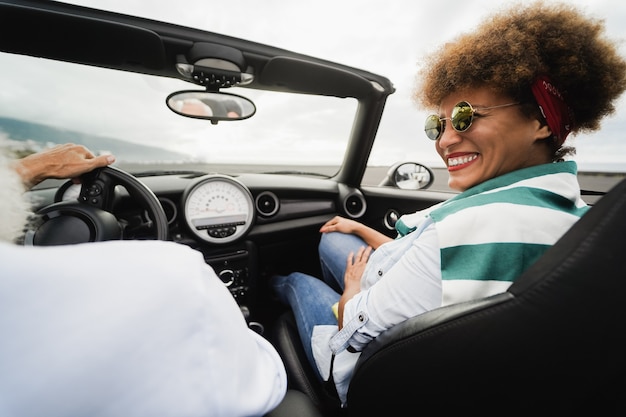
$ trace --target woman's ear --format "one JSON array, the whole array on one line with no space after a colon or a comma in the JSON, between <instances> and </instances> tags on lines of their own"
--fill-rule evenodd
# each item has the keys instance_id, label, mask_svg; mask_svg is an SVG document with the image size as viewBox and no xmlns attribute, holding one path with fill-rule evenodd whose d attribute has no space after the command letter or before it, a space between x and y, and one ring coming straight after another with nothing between
<instances>
[{"instance_id":1,"label":"woman's ear","mask_svg":"<svg viewBox=\"0 0 626 417\"><path fill-rule=\"evenodd\" d=\"M549 127L546 123L542 124L538 122L539 126L536 132L536 139L539 140L551 139L553 137L553 133Z\"/></svg>"}]
</instances>

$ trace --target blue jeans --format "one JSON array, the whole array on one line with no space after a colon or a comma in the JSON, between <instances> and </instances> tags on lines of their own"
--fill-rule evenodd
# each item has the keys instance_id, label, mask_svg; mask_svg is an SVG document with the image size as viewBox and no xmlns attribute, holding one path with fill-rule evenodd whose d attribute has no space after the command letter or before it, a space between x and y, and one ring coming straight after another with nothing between
<instances>
[{"instance_id":1,"label":"blue jeans","mask_svg":"<svg viewBox=\"0 0 626 417\"><path fill-rule=\"evenodd\" d=\"M348 254L351 252L356 253L360 247L367 247L366 243L356 235L336 232L322 234L318 249L319 253L321 267L324 281L338 291L343 292L344 286L344 278Z\"/></svg>"},{"instance_id":2,"label":"blue jeans","mask_svg":"<svg viewBox=\"0 0 626 417\"><path fill-rule=\"evenodd\" d=\"M311 339L314 325L337 325L337 320L330 307L338 302L343 288L343 280L348 254L351 250L356 252L360 246L367 246L361 239L353 235L335 232L322 234L319 249L320 259L324 280L299 272L293 272L286 276L273 276L270 284L280 301L290 306L294 314L300 338L310 363L321 380L313 355L311 344Z\"/></svg>"}]
</instances>

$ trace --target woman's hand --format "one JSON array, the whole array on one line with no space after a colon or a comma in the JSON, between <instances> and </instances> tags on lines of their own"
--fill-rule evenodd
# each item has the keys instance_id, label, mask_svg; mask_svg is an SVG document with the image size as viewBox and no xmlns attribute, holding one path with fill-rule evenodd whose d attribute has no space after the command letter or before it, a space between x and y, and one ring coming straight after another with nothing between
<instances>
[{"instance_id":1,"label":"woman's hand","mask_svg":"<svg viewBox=\"0 0 626 417\"><path fill-rule=\"evenodd\" d=\"M353 220L347 219L340 216L336 216L320 227L320 232L324 233L333 232L339 232L349 234L355 234L359 228L364 226L362 224Z\"/></svg>"},{"instance_id":2,"label":"woman's hand","mask_svg":"<svg viewBox=\"0 0 626 417\"><path fill-rule=\"evenodd\" d=\"M345 303L360 291L360 283L363 273L372 250L371 246L366 247L362 247L357 251L356 255L352 252L348 255L346 269L344 276L344 291L339 301L338 310L338 323L340 330L343 325L343 312Z\"/></svg>"}]
</instances>

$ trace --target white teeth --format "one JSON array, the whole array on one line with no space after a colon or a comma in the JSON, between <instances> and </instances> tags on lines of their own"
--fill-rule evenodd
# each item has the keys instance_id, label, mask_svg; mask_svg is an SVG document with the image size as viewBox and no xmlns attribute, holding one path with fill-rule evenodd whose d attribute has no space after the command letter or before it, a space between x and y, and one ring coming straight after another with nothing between
<instances>
[{"instance_id":1,"label":"white teeth","mask_svg":"<svg viewBox=\"0 0 626 417\"><path fill-rule=\"evenodd\" d=\"M473 155L456 158L452 158L448 159L448 166L456 166L458 165L467 163L477 158L479 156L476 154L471 154Z\"/></svg>"}]
</instances>

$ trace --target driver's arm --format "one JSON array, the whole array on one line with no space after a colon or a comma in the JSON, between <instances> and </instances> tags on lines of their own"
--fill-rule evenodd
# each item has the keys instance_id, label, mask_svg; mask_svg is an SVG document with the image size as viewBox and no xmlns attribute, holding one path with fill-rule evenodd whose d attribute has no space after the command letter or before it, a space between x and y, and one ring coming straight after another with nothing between
<instances>
[{"instance_id":1,"label":"driver's arm","mask_svg":"<svg viewBox=\"0 0 626 417\"><path fill-rule=\"evenodd\" d=\"M13 162L12 167L20 176L25 187L28 189L48 178L62 179L75 178L96 168L107 166L115 161L114 155L106 155L96 156L84 146L69 143L55 146L27 156Z\"/></svg>"}]
</instances>

